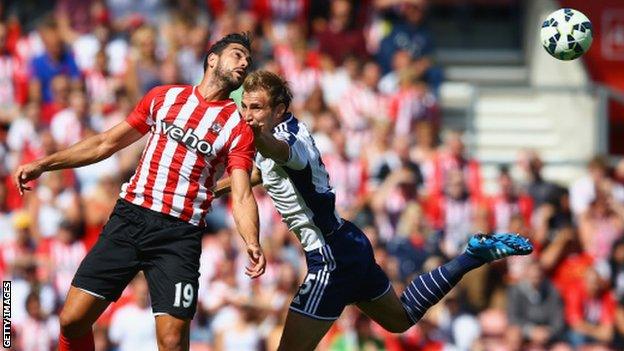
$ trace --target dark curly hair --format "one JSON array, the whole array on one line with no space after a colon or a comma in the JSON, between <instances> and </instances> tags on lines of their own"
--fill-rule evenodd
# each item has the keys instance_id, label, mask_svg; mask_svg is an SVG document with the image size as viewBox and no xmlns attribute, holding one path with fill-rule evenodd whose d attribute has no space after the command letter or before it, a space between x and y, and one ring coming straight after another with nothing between
<instances>
[{"instance_id":1,"label":"dark curly hair","mask_svg":"<svg viewBox=\"0 0 624 351\"><path fill-rule=\"evenodd\" d=\"M251 52L251 42L252 40L250 35L247 31L243 33L231 33L225 36L211 46L208 50L204 59L204 73L208 66L208 56L212 53L220 55L222 52L228 45L236 43L241 45Z\"/></svg>"}]
</instances>

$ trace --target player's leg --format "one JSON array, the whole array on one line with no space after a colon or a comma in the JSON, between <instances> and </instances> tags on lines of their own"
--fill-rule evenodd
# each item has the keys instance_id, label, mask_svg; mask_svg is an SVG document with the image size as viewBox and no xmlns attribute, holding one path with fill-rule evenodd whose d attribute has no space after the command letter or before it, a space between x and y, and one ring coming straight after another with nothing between
<instances>
[{"instance_id":1,"label":"player's leg","mask_svg":"<svg viewBox=\"0 0 624 351\"><path fill-rule=\"evenodd\" d=\"M353 248L345 239L346 233L338 233L329 239L327 244L317 249L305 253L308 272L305 279L291 303L278 349L283 351L290 350L313 350L321 340L336 319L337 320L346 306L352 300L351 295L355 282L358 277L356 273L357 252L353 255L346 255L344 251Z\"/></svg>"},{"instance_id":2,"label":"player's leg","mask_svg":"<svg viewBox=\"0 0 624 351\"><path fill-rule=\"evenodd\" d=\"M408 316L404 307L394 290L390 286L390 289L380 297L376 299L368 301L361 301L355 304L359 309L389 332L396 333L402 333L414 325L414 324Z\"/></svg>"},{"instance_id":3,"label":"player's leg","mask_svg":"<svg viewBox=\"0 0 624 351\"><path fill-rule=\"evenodd\" d=\"M163 351L176 350L189 350L189 329L190 323L196 311L201 247L202 228L198 227L175 218L153 213L146 213L148 220L145 233L140 240L140 244L142 255L142 266L149 288L153 312L156 316L156 331L159 350Z\"/></svg>"},{"instance_id":4,"label":"player's leg","mask_svg":"<svg viewBox=\"0 0 624 351\"><path fill-rule=\"evenodd\" d=\"M80 350L94 350L93 334L91 330L92 326L110 303L110 302L72 286L69 291L64 305L59 317L61 330L59 345L59 351Z\"/></svg>"},{"instance_id":5,"label":"player's leg","mask_svg":"<svg viewBox=\"0 0 624 351\"><path fill-rule=\"evenodd\" d=\"M460 281L464 274L486 263L512 255L525 255L532 252L532 247L528 240L516 234L495 234L490 236L478 234L470 239L466 252L434 270L417 276L406 288L398 299L392 288L380 297L358 302L357 306L386 329L392 332L402 332L419 321L429 308L438 302ZM377 265L371 274L380 274L381 269ZM391 320L396 317L396 321Z\"/></svg>"},{"instance_id":6,"label":"player's leg","mask_svg":"<svg viewBox=\"0 0 624 351\"><path fill-rule=\"evenodd\" d=\"M184 319L165 314L160 314L156 316L156 330L158 347L160 351L182 351L189 350L190 319Z\"/></svg>"},{"instance_id":7,"label":"player's leg","mask_svg":"<svg viewBox=\"0 0 624 351\"><path fill-rule=\"evenodd\" d=\"M93 342L92 325L111 302L117 300L128 283L136 274L140 268L135 245L132 237L141 231L143 224L127 215L125 205L118 202L110 218L99 237L97 242L81 263L74 277L59 319L61 332L59 338L59 351L81 350L94 350Z\"/></svg>"},{"instance_id":8,"label":"player's leg","mask_svg":"<svg viewBox=\"0 0 624 351\"><path fill-rule=\"evenodd\" d=\"M314 350L323 337L327 332L334 322L334 320L319 320L290 310L287 316L283 333L280 342L278 351L303 351Z\"/></svg>"}]
</instances>

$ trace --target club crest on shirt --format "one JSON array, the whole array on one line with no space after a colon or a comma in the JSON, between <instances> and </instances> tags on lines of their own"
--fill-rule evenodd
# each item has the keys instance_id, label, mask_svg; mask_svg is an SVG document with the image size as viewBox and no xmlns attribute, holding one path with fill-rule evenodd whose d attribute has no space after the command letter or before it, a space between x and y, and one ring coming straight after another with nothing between
<instances>
[{"instance_id":1,"label":"club crest on shirt","mask_svg":"<svg viewBox=\"0 0 624 351\"><path fill-rule=\"evenodd\" d=\"M222 125L216 122L214 122L211 126L209 130L214 133L217 134L222 130Z\"/></svg>"}]
</instances>

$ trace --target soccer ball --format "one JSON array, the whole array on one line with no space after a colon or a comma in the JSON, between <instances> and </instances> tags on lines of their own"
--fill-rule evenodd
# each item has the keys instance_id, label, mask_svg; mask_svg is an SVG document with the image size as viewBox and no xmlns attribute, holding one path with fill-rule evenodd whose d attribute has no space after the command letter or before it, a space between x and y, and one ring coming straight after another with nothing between
<instances>
[{"instance_id":1,"label":"soccer ball","mask_svg":"<svg viewBox=\"0 0 624 351\"><path fill-rule=\"evenodd\" d=\"M582 13L576 10L569 8L562 8L550 14L543 23L541 29L540 33L542 44L547 52L552 56L561 60L573 60L583 55L589 48L592 42L592 25L590 20Z\"/></svg>"}]
</instances>

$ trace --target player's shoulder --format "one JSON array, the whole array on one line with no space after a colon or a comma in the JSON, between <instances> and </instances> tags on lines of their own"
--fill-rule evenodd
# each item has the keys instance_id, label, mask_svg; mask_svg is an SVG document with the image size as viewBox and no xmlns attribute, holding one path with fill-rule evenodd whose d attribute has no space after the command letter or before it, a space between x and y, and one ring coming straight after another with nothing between
<instances>
[{"instance_id":1,"label":"player's shoulder","mask_svg":"<svg viewBox=\"0 0 624 351\"><path fill-rule=\"evenodd\" d=\"M305 129L305 125L301 124L297 118L293 114L289 112L282 122L275 126L275 132L283 132L292 134L297 135L301 129Z\"/></svg>"}]
</instances>

